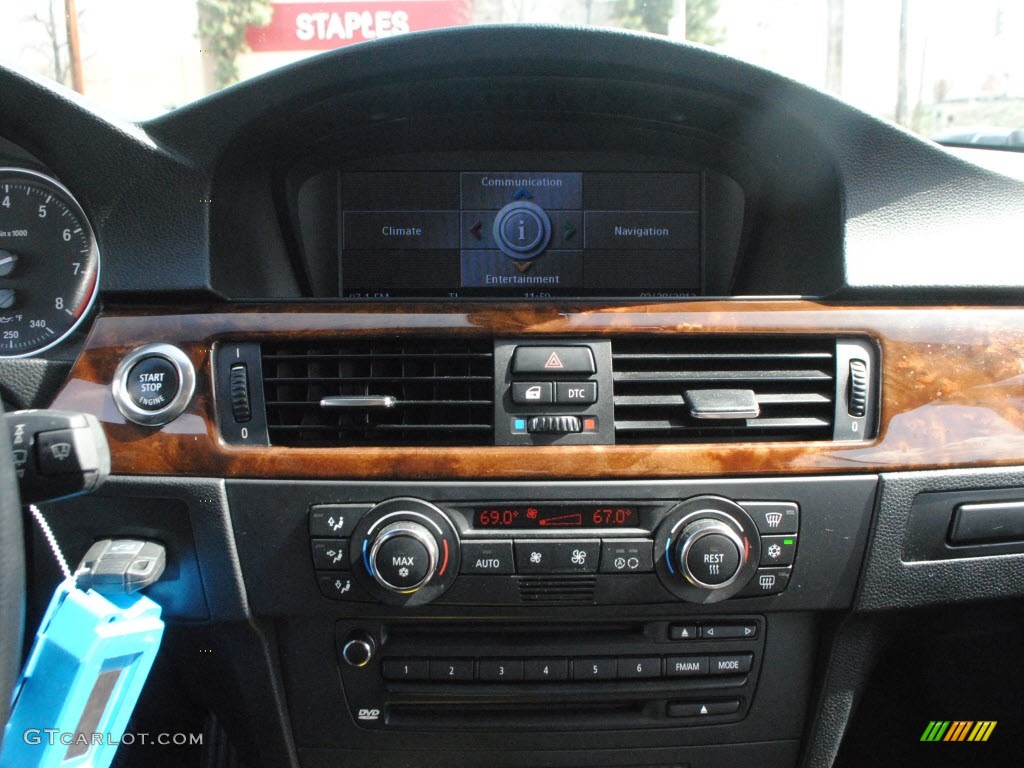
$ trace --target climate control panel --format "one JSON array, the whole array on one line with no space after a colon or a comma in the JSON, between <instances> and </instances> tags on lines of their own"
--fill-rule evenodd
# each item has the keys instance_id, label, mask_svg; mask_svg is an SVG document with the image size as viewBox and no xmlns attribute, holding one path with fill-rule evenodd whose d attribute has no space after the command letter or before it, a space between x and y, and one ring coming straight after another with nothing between
<instances>
[{"instance_id":1,"label":"climate control panel","mask_svg":"<svg viewBox=\"0 0 1024 768\"><path fill-rule=\"evenodd\" d=\"M794 566L799 532L800 506L788 501L735 501L716 495L699 495L684 500L505 503L430 502L410 497L393 498L374 505L339 504L311 506L308 514L313 564L322 594L331 599L414 607L432 602L491 605L551 603L609 605L684 601L703 605L732 598L777 595L785 589Z\"/></svg>"}]
</instances>

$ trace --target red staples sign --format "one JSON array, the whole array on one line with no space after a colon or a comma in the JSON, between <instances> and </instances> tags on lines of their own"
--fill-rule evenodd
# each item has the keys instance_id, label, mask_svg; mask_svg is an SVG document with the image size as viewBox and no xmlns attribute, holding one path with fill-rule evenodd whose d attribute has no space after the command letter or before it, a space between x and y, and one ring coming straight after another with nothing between
<instances>
[{"instance_id":1,"label":"red staples sign","mask_svg":"<svg viewBox=\"0 0 1024 768\"><path fill-rule=\"evenodd\" d=\"M247 27L246 42L254 52L310 50L328 50L354 43L411 32L467 24L469 7L467 0L375 0L332 2L328 0L322 2L274 2L271 22L265 27Z\"/></svg>"}]
</instances>

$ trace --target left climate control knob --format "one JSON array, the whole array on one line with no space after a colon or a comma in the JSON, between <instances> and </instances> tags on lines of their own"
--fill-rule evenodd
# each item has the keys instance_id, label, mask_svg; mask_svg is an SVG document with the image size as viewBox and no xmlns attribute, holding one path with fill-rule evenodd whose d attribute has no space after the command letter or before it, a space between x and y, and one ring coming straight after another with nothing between
<instances>
[{"instance_id":1,"label":"left climate control knob","mask_svg":"<svg viewBox=\"0 0 1024 768\"><path fill-rule=\"evenodd\" d=\"M451 586L459 569L460 547L456 529L446 514L431 503L415 498L397 498L376 504L358 523L350 541L351 561L356 564L355 573L367 589L383 602L394 605L421 605L436 599Z\"/></svg>"}]
</instances>

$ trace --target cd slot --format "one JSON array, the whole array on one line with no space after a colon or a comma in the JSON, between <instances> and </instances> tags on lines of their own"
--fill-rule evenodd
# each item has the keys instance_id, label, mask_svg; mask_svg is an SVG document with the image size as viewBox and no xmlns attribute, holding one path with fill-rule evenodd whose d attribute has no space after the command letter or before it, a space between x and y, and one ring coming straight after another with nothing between
<instances>
[{"instance_id":1,"label":"cd slot","mask_svg":"<svg viewBox=\"0 0 1024 768\"><path fill-rule=\"evenodd\" d=\"M637 699L601 704L564 703L560 704L503 705L474 702L458 702L446 701L441 707L437 704L394 704L387 707L386 722L388 726L403 729L485 729L499 724L504 728L532 730L545 729L572 730L635 727L648 720L657 720L664 712L665 704Z\"/></svg>"},{"instance_id":2,"label":"cd slot","mask_svg":"<svg viewBox=\"0 0 1024 768\"><path fill-rule=\"evenodd\" d=\"M439 624L433 625L422 623L414 625L402 624L388 625L385 630L388 644L392 647L409 644L416 648L422 648L426 645L442 648L469 642L493 647L510 645L519 648L529 644L544 647L565 646L574 647L582 642L603 643L641 642L649 639L650 626L643 623L603 623L492 625L482 623Z\"/></svg>"}]
</instances>

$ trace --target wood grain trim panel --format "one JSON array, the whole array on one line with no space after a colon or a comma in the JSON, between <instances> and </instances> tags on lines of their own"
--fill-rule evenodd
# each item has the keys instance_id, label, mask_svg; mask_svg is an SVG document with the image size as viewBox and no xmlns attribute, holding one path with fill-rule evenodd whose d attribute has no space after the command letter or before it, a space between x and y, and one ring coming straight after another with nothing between
<instances>
[{"instance_id":1,"label":"wood grain trim panel","mask_svg":"<svg viewBox=\"0 0 1024 768\"><path fill-rule=\"evenodd\" d=\"M144 313L114 309L97 318L85 349L53 407L91 412L104 424L111 447L113 472L120 474L269 478L423 479L665 478L862 472L1024 464L1024 311L1015 308L831 306L807 301L712 301L679 304L598 308L509 304L439 305L251 305L208 311L201 308ZM877 439L863 443L806 442L638 446L347 449L241 448L226 445L219 439L211 390L211 346L218 341L255 341L384 334L437 334L499 336L603 337L624 334L835 334L872 338L880 346L883 400ZM135 346L158 341L176 344L188 354L198 370L197 394L183 415L163 428L146 428L127 423L115 407L109 386L118 361Z\"/></svg>"}]
</instances>

